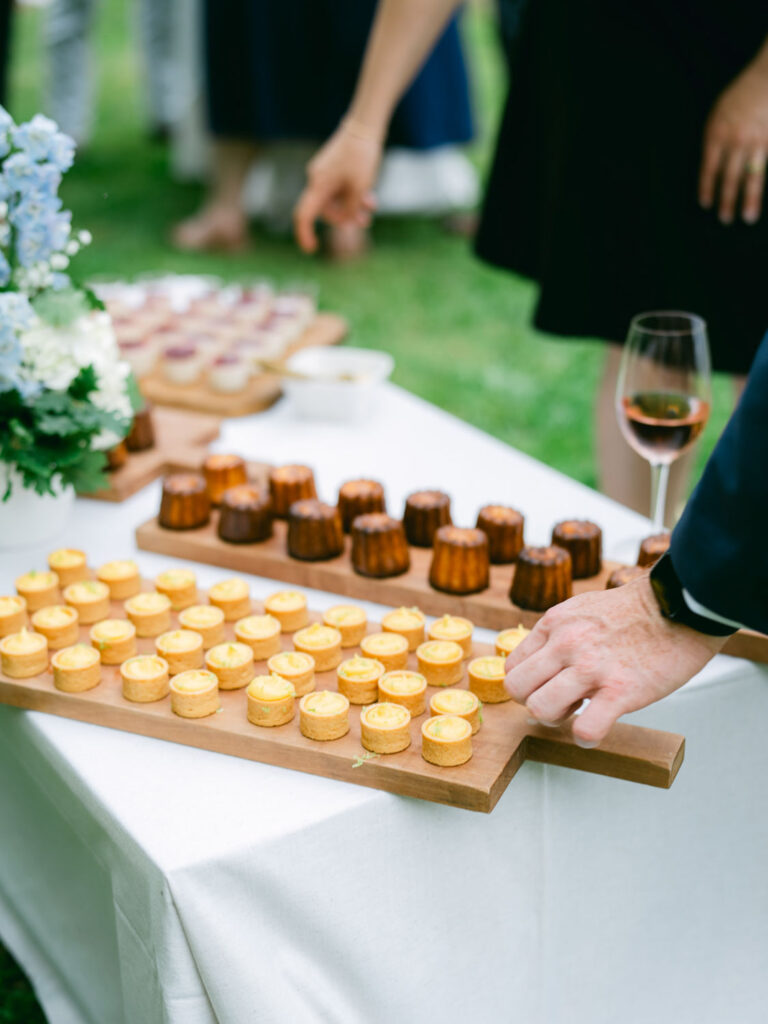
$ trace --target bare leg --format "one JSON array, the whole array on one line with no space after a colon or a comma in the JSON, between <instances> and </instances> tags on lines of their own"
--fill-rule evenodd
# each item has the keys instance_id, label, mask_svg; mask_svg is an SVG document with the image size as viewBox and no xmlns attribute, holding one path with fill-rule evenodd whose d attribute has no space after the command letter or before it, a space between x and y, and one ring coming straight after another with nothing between
<instances>
[{"instance_id":1,"label":"bare leg","mask_svg":"<svg viewBox=\"0 0 768 1024\"><path fill-rule=\"evenodd\" d=\"M177 225L173 233L174 243L180 248L193 250L212 249L238 250L247 245L247 220L242 201L242 194L247 174L258 151L256 144L249 141L217 139L213 147L213 160L212 181L208 197L201 210L195 215Z\"/></svg>"},{"instance_id":2,"label":"bare leg","mask_svg":"<svg viewBox=\"0 0 768 1024\"><path fill-rule=\"evenodd\" d=\"M601 492L646 516L650 514L651 490L651 476L649 464L630 447L621 433L616 415L615 396L622 349L617 344L608 344L605 368L596 403L596 443L598 466L598 484ZM695 453L691 451L682 456L672 465L667 496L665 521L668 526L674 525L686 500Z\"/></svg>"}]
</instances>

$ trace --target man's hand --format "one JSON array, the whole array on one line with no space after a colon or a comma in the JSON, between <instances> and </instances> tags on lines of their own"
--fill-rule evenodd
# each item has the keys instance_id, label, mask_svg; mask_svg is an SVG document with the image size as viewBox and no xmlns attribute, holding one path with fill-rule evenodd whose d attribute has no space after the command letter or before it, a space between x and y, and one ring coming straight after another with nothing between
<instances>
[{"instance_id":1,"label":"man's hand","mask_svg":"<svg viewBox=\"0 0 768 1024\"><path fill-rule=\"evenodd\" d=\"M573 736L580 745L593 746L601 742L621 715L645 707L679 688L701 669L721 648L727 638L710 636L662 618L647 576L616 589L581 594L549 610L506 661L506 685L515 700L526 704L531 714L543 724L556 725L570 716L587 697L591 704L573 721Z\"/></svg>"},{"instance_id":2,"label":"man's hand","mask_svg":"<svg viewBox=\"0 0 768 1024\"><path fill-rule=\"evenodd\" d=\"M713 205L718 190L718 214L722 222L729 223L734 219L740 192L742 219L748 223L756 223L761 213L765 183L766 159L768 155L768 69L764 59L747 67L721 94L711 112L706 124L699 184L699 201L706 209Z\"/></svg>"},{"instance_id":3,"label":"man's hand","mask_svg":"<svg viewBox=\"0 0 768 1024\"><path fill-rule=\"evenodd\" d=\"M307 168L307 184L294 210L294 229L298 244L307 253L317 250L316 222L319 217L331 224L353 223L363 227L368 227L376 203L372 190L375 183L382 154L382 144L373 137L364 137L342 124L312 159Z\"/></svg>"}]
</instances>

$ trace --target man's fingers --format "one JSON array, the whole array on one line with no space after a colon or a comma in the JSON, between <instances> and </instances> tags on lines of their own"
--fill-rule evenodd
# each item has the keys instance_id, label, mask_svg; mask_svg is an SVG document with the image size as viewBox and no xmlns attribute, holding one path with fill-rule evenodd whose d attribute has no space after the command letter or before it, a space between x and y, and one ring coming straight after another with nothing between
<instances>
[{"instance_id":1,"label":"man's fingers","mask_svg":"<svg viewBox=\"0 0 768 1024\"><path fill-rule=\"evenodd\" d=\"M746 153L743 149L737 148L728 153L721 179L719 201L719 217L722 223L731 223L734 218L737 200L746 162Z\"/></svg>"},{"instance_id":2,"label":"man's fingers","mask_svg":"<svg viewBox=\"0 0 768 1024\"><path fill-rule=\"evenodd\" d=\"M560 655L555 652L553 644L545 644L542 648L531 655L506 674L505 682L506 687L514 699L521 703L527 703L530 696L540 687L556 676L563 667Z\"/></svg>"},{"instance_id":3,"label":"man's fingers","mask_svg":"<svg viewBox=\"0 0 768 1024\"><path fill-rule=\"evenodd\" d=\"M509 673L519 665L527 658L543 647L546 642L548 634L544 628L539 624L513 649L506 659L505 664L505 672Z\"/></svg>"},{"instance_id":4,"label":"man's fingers","mask_svg":"<svg viewBox=\"0 0 768 1024\"><path fill-rule=\"evenodd\" d=\"M706 208L711 207L714 201L716 182L723 156L723 148L722 144L713 140L706 140L700 172L699 187L699 203Z\"/></svg>"},{"instance_id":5,"label":"man's fingers","mask_svg":"<svg viewBox=\"0 0 768 1024\"><path fill-rule=\"evenodd\" d=\"M743 194L742 216L745 223L755 223L760 217L764 192L765 182L766 156L765 151L756 151L750 157L746 165L746 173Z\"/></svg>"},{"instance_id":6,"label":"man's fingers","mask_svg":"<svg viewBox=\"0 0 768 1024\"><path fill-rule=\"evenodd\" d=\"M573 669L566 668L532 693L526 703L527 708L536 719L545 724L558 724L568 718L590 692L590 684Z\"/></svg>"},{"instance_id":7,"label":"man's fingers","mask_svg":"<svg viewBox=\"0 0 768 1024\"><path fill-rule=\"evenodd\" d=\"M619 695L606 689L602 689L596 692L586 709L574 720L572 729L574 738L579 745L591 747L599 744L606 736L621 715L629 709Z\"/></svg>"},{"instance_id":8,"label":"man's fingers","mask_svg":"<svg viewBox=\"0 0 768 1024\"><path fill-rule=\"evenodd\" d=\"M317 251L318 241L315 229L315 223L327 197L324 190L312 185L308 185L302 194L294 210L294 231L296 239L301 249L308 254Z\"/></svg>"}]
</instances>

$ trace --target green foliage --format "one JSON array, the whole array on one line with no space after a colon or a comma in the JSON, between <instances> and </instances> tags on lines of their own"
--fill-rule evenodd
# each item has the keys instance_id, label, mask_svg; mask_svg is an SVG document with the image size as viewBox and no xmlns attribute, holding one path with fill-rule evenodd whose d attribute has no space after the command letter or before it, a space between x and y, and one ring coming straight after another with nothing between
<instances>
[{"instance_id":1,"label":"green foliage","mask_svg":"<svg viewBox=\"0 0 768 1024\"><path fill-rule=\"evenodd\" d=\"M92 292L70 288L57 291L47 289L41 292L32 300L31 304L39 317L53 327L67 327L81 317L88 314L94 308L89 293L96 302L100 302Z\"/></svg>"}]
</instances>

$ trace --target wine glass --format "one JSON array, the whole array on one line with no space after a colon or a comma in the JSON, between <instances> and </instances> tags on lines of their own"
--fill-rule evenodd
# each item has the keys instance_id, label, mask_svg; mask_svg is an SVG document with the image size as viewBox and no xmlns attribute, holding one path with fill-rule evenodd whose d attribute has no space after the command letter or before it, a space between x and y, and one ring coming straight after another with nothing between
<instances>
[{"instance_id":1,"label":"wine glass","mask_svg":"<svg viewBox=\"0 0 768 1024\"><path fill-rule=\"evenodd\" d=\"M706 324L699 316L685 312L661 311L640 314L631 321L619 371L616 399L617 416L623 435L632 448L650 463L652 476L651 533L656 534L664 531L664 515L670 465L695 443L705 427L710 412L711 380L710 358Z\"/></svg>"}]
</instances>

